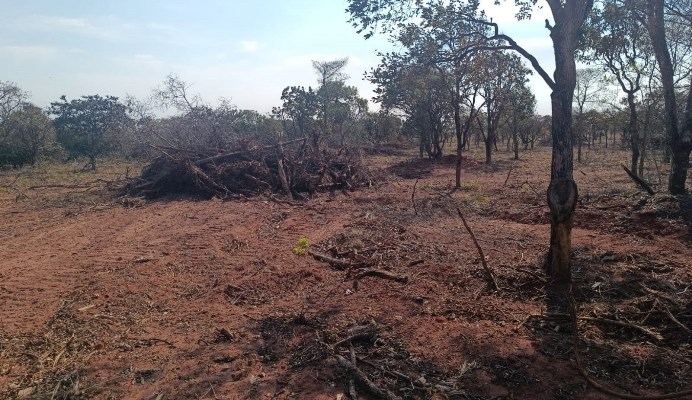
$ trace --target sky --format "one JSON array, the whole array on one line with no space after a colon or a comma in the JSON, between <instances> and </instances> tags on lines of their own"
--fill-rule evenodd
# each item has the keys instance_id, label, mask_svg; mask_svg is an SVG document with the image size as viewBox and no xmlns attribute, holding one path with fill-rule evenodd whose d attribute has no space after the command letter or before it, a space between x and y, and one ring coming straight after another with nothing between
<instances>
[{"instance_id":1,"label":"sky","mask_svg":"<svg viewBox=\"0 0 692 400\"><path fill-rule=\"evenodd\" d=\"M239 108L256 110L264 113L281 104L281 90L288 85L316 86L316 77L311 65L312 60L325 61L348 57L348 84L358 87L361 97L372 98L374 86L363 80L363 74L378 64L377 50L392 50L385 35L377 35L365 41L348 22L345 0L199 0L194 2L181 0L129 0L107 1L79 0L0 0L0 81L11 81L30 93L30 101L44 108L64 95L71 99L90 94L145 97L171 73L191 85L189 90L213 105L221 98L227 98ZM485 7L504 32L513 35L518 42L536 56L551 75L553 70L552 46L543 22L548 16L545 10L539 10L533 21L515 22L512 2L494 7L489 0ZM538 112L545 114L550 112L549 89L535 73L530 82L538 100Z\"/></svg>"}]
</instances>

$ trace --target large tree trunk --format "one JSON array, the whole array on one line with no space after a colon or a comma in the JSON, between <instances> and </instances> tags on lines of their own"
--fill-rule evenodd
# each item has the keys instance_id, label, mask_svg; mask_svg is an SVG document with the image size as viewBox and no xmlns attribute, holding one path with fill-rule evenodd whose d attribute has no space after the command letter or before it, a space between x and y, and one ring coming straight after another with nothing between
<instances>
[{"instance_id":1,"label":"large tree trunk","mask_svg":"<svg viewBox=\"0 0 692 400\"><path fill-rule=\"evenodd\" d=\"M628 128L630 136L632 153L631 158L631 166L630 170L635 174L637 174L637 168L640 155L640 140L638 126L638 116L636 110L636 106L634 94L632 91L627 91L627 100L630 113L629 117Z\"/></svg>"},{"instance_id":2,"label":"large tree trunk","mask_svg":"<svg viewBox=\"0 0 692 400\"><path fill-rule=\"evenodd\" d=\"M657 61L659 65L665 108L665 126L669 139L672 163L668 187L670 194L682 194L686 192L685 187L689 165L689 160L692 149L692 126L688 124L686 119L683 129L679 129L675 92L673 67L670 54L668 49L664 21L664 0L648 0L646 14L647 27ZM692 99L688 98L686 116L692 113L691 104Z\"/></svg>"},{"instance_id":3,"label":"large tree trunk","mask_svg":"<svg viewBox=\"0 0 692 400\"><path fill-rule=\"evenodd\" d=\"M559 86L556 78L556 89L552 94L552 137L553 143L551 173L551 180L547 195L548 204L551 211L551 239L546 268L549 275L558 281L567 282L571 281L571 231L573 224L574 212L577 204L578 194L577 186L573 179L573 165L571 112L572 92L569 88L569 81ZM567 80L569 77L569 71L564 71ZM573 76L576 83L576 69Z\"/></svg>"},{"instance_id":4,"label":"large tree trunk","mask_svg":"<svg viewBox=\"0 0 692 400\"><path fill-rule=\"evenodd\" d=\"M552 126L551 131L552 143L551 181L548 189L547 198L551 213L551 235L550 246L546 264L547 273L556 281L567 282L571 280L571 233L578 196L577 186L573 179L573 141L572 108L576 77L575 53L578 35L588 12L593 4L593 0L575 0L566 2L564 7L557 5L551 6L556 23L551 29L551 36L555 53L554 87L551 95L552 117Z\"/></svg>"}]
</instances>

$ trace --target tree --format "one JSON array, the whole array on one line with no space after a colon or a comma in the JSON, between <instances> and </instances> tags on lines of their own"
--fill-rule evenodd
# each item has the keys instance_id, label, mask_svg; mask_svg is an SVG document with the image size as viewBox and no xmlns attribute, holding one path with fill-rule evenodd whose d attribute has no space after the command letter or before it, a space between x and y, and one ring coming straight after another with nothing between
<instances>
[{"instance_id":1,"label":"tree","mask_svg":"<svg viewBox=\"0 0 692 400\"><path fill-rule=\"evenodd\" d=\"M215 149L219 150L226 149L229 143L233 141L237 135L233 125L238 119L245 116L227 99L221 98L218 105L213 107L205 102L200 95L190 92L191 85L175 75L169 75L160 86L153 90L152 100L164 109L172 108L178 111L176 115L158 121L155 136L170 146L194 150L199 149Z\"/></svg>"},{"instance_id":2,"label":"tree","mask_svg":"<svg viewBox=\"0 0 692 400\"><path fill-rule=\"evenodd\" d=\"M283 103L282 107L274 109L274 115L284 122L284 128L289 137L308 137L312 138L313 146L318 146L319 136L316 125L316 119L319 105L317 95L310 86L307 90L303 87L299 86L290 86L283 89L281 97Z\"/></svg>"},{"instance_id":3,"label":"tree","mask_svg":"<svg viewBox=\"0 0 692 400\"><path fill-rule=\"evenodd\" d=\"M552 121L551 135L553 147L551 165L551 182L548 189L548 202L551 212L551 239L546 268L551 276L562 281L569 281L571 277L571 232L578 195L577 186L573 178L572 127L572 106L574 89L576 85L576 71L575 54L578 48L580 36L586 19L594 4L594 0L545 0L553 15L553 24L546 20L546 25L553 43L555 62L555 70L552 77L544 70L535 57L520 46L511 37L500 33L498 25L474 12L464 16L467 20L481 22L493 29L489 35L481 34L484 45L475 46L474 50L495 50L506 49L515 51L524 56L551 89ZM384 29L394 30L398 23L420 14L420 7L415 6L424 3L441 4L433 0L410 2L402 2L395 0L350 0L347 10L351 16L351 20L367 38L373 35L377 27L385 25ZM520 9L517 18L522 19L530 17L532 8L537 0L514 0ZM477 2L469 0L468 4Z\"/></svg>"},{"instance_id":4,"label":"tree","mask_svg":"<svg viewBox=\"0 0 692 400\"><path fill-rule=\"evenodd\" d=\"M127 107L118 101L117 97L109 96L91 95L68 101L64 95L56 102L51 103L49 114L56 116L54 122L58 142L66 149L71 156L88 156L92 171L96 169L96 158L111 151L114 139L126 128L130 121L127 112Z\"/></svg>"},{"instance_id":5,"label":"tree","mask_svg":"<svg viewBox=\"0 0 692 400\"><path fill-rule=\"evenodd\" d=\"M191 85L184 81L178 76L174 74L170 74L164 79L163 83L153 90L152 97L158 104L161 108L167 108L172 107L181 112L192 112L197 109L206 107L200 96L196 94L190 94L189 91Z\"/></svg>"},{"instance_id":6,"label":"tree","mask_svg":"<svg viewBox=\"0 0 692 400\"><path fill-rule=\"evenodd\" d=\"M625 0L625 4L641 23L646 27L659 69L665 109L665 126L671 151L671 170L668 185L668 189L671 194L683 194L687 192L685 187L692 148L692 84L687 90L685 109L683 113L682 124L679 123L678 101L676 97L674 61L670 53L665 21L667 12L684 21L690 22L688 17L692 8L689 1L676 2L660 0Z\"/></svg>"},{"instance_id":7,"label":"tree","mask_svg":"<svg viewBox=\"0 0 692 400\"><path fill-rule=\"evenodd\" d=\"M48 134L47 128L37 113L36 107L28 103L28 93L12 82L0 82L0 165L10 165L14 167L20 167L26 164L33 164L36 160L39 149L43 142L43 136Z\"/></svg>"},{"instance_id":8,"label":"tree","mask_svg":"<svg viewBox=\"0 0 692 400\"><path fill-rule=\"evenodd\" d=\"M401 132L402 124L402 120L398 117L389 113L385 110L381 110L376 113L368 112L365 117L363 122L364 128L364 134L366 138L373 143L378 144L399 136Z\"/></svg>"},{"instance_id":9,"label":"tree","mask_svg":"<svg viewBox=\"0 0 692 400\"><path fill-rule=\"evenodd\" d=\"M528 86L524 83L514 88L510 93L508 98L507 125L511 135L512 145L515 160L519 160L519 141L521 138L525 151L530 143L532 145L540 130L540 125L536 125L535 113L536 103L536 98Z\"/></svg>"},{"instance_id":10,"label":"tree","mask_svg":"<svg viewBox=\"0 0 692 400\"><path fill-rule=\"evenodd\" d=\"M452 110L449 99L449 85L448 76L435 67L421 65L409 65L401 54L385 54L380 66L372 70L368 77L371 82L377 85L375 101L380 103L385 110L392 111L398 111L406 117L402 131L414 133L419 139L421 158L425 155L432 159L442 158L444 146L449 139L447 132L450 126L452 117Z\"/></svg>"},{"instance_id":11,"label":"tree","mask_svg":"<svg viewBox=\"0 0 692 400\"><path fill-rule=\"evenodd\" d=\"M38 159L39 155L46 150L55 139L55 134L52 122L43 110L33 104L25 103L19 108L14 109L4 121L0 130L0 165L11 165L16 168L28 164L34 165Z\"/></svg>"},{"instance_id":12,"label":"tree","mask_svg":"<svg viewBox=\"0 0 692 400\"><path fill-rule=\"evenodd\" d=\"M317 116L320 129L313 131L313 138L312 143L314 151L319 151L319 143L321 136L325 135L330 137L339 136L340 140L340 145L344 145L346 135L367 111L367 101L359 96L357 88L345 84L348 77L343 71L348 62L348 58L329 61L311 61L318 78L318 86L316 90L318 104L318 112Z\"/></svg>"},{"instance_id":13,"label":"tree","mask_svg":"<svg viewBox=\"0 0 692 400\"><path fill-rule=\"evenodd\" d=\"M5 82L0 81L0 128L4 124L12 113L17 110L25 104L28 98L28 93L15 84L9 81Z\"/></svg>"},{"instance_id":14,"label":"tree","mask_svg":"<svg viewBox=\"0 0 692 400\"><path fill-rule=\"evenodd\" d=\"M636 174L641 155L641 166L643 170L643 142L640 135L636 96L641 90L643 77L650 73L651 49L649 41L644 28L636 20L628 9L615 1L609 0L599 9L595 11L592 17L592 27L589 31L589 44L593 52L590 58L599 61L615 78L621 89L625 94L629 112L629 120L627 126L627 132L630 139L631 149L631 171ZM576 99L587 98L591 96L583 97L578 95Z\"/></svg>"},{"instance_id":15,"label":"tree","mask_svg":"<svg viewBox=\"0 0 692 400\"><path fill-rule=\"evenodd\" d=\"M320 143L325 136L332 137L339 136L340 145L344 144L346 136L356 127L367 111L367 101L359 96L357 88L345 84L348 75L343 73L343 69L347 64L348 58L331 61L313 61L312 65L317 75L318 86L316 90L311 87L293 86L286 87L282 92L281 99L283 103L281 107L274 108L272 114L283 122L285 130L289 136L300 136L309 137L312 151L316 153L320 152Z\"/></svg>"},{"instance_id":16,"label":"tree","mask_svg":"<svg viewBox=\"0 0 692 400\"><path fill-rule=\"evenodd\" d=\"M231 126L234 138L241 140L254 140L267 143L273 143L276 139L277 132L281 131L281 126L280 121L269 116L260 113L254 110L241 109L236 111Z\"/></svg>"},{"instance_id":17,"label":"tree","mask_svg":"<svg viewBox=\"0 0 692 400\"><path fill-rule=\"evenodd\" d=\"M484 81L480 77L483 66L476 55L467 51L475 41L473 33L487 29L484 25L457 17L476 10L476 4L461 4L457 2L435 3L422 7L419 21L408 23L401 31L398 40L405 47L408 54L406 62L413 65L433 65L441 75L446 77L449 93L446 97L453 111L453 118L456 141L455 191L461 188L462 153L468 142L468 138L473 122L476 121L481 109L485 104L479 94Z\"/></svg>"},{"instance_id":18,"label":"tree","mask_svg":"<svg viewBox=\"0 0 692 400\"><path fill-rule=\"evenodd\" d=\"M500 51L491 54L485 53L481 55L480 67L482 74L477 78L481 81L479 94L484 100L485 110L483 116L485 121L478 117L478 122L482 132L485 131L486 164L492 163L492 150L496 143L496 136L501 124L505 122L502 118L511 107L514 99L513 92L522 88L526 89L526 86L530 72L522 63L517 55Z\"/></svg>"},{"instance_id":19,"label":"tree","mask_svg":"<svg viewBox=\"0 0 692 400\"><path fill-rule=\"evenodd\" d=\"M577 106L576 115L575 132L577 136L577 140L578 154L577 158L578 162L582 162L582 151L584 135L586 129L585 112L589 106L598 105L601 101L599 95L604 91L604 87L602 78L602 74L599 70L591 68L577 70L577 76L574 99Z\"/></svg>"}]
</instances>

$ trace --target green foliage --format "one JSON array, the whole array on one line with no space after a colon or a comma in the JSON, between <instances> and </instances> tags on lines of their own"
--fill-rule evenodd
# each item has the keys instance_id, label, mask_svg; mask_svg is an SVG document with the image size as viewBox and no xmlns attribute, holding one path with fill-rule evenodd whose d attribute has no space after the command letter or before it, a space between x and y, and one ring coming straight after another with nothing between
<instances>
[{"instance_id":1,"label":"green foliage","mask_svg":"<svg viewBox=\"0 0 692 400\"><path fill-rule=\"evenodd\" d=\"M0 166L9 165L13 167L20 167L29 164L33 165L41 154L46 152L54 142L55 135L52 123L46 114L39 107L26 103L8 115L0 128Z\"/></svg>"},{"instance_id":2,"label":"green foliage","mask_svg":"<svg viewBox=\"0 0 692 400\"><path fill-rule=\"evenodd\" d=\"M343 145L347 136L351 135L362 126L360 123L366 114L368 105L367 100L360 97L357 88L344 84L347 77L342 71L348 62L347 58L333 61L313 61L313 66L318 76L318 86L316 90L311 87L293 86L286 87L282 93L281 99L283 103L282 107L274 108L273 115L282 121L288 137L310 137L313 150L318 151L321 142L324 137L328 137L333 141L339 141L338 145Z\"/></svg>"},{"instance_id":3,"label":"green foliage","mask_svg":"<svg viewBox=\"0 0 692 400\"><path fill-rule=\"evenodd\" d=\"M292 249L292 252L296 255L303 255L306 253L309 246L309 239L306 237L302 237L297 241L297 245Z\"/></svg>"},{"instance_id":4,"label":"green foliage","mask_svg":"<svg viewBox=\"0 0 692 400\"><path fill-rule=\"evenodd\" d=\"M64 95L59 102L51 103L50 114L56 116L54 123L58 141L67 151L70 157L85 156L89 158L92 169L96 169L96 158L108 153L113 150L115 139L125 131L132 122L127 114L127 107L118 101L117 97L109 96L91 95L68 101Z\"/></svg>"},{"instance_id":5,"label":"green foliage","mask_svg":"<svg viewBox=\"0 0 692 400\"><path fill-rule=\"evenodd\" d=\"M376 143L382 143L395 138L401 134L402 126L402 119L383 110L377 113L368 113L364 119L363 126L365 138L371 142Z\"/></svg>"},{"instance_id":6,"label":"green foliage","mask_svg":"<svg viewBox=\"0 0 692 400\"><path fill-rule=\"evenodd\" d=\"M301 86L288 86L282 92L281 99L283 103L282 107L273 109L273 114L284 122L284 128L289 138L305 136L311 136L316 130L316 119L319 107L317 94L311 87L305 88Z\"/></svg>"},{"instance_id":7,"label":"green foliage","mask_svg":"<svg viewBox=\"0 0 692 400\"><path fill-rule=\"evenodd\" d=\"M53 131L51 122L42 110L28 102L28 94L13 82L0 82L0 167L5 166L20 167L27 164L34 164L42 150L47 146L53 135Z\"/></svg>"}]
</instances>

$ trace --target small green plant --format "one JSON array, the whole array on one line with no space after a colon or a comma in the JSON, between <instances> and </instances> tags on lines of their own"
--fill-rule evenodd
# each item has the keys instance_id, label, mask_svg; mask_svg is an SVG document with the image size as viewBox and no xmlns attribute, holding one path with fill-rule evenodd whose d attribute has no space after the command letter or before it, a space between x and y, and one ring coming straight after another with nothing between
<instances>
[{"instance_id":1,"label":"small green plant","mask_svg":"<svg viewBox=\"0 0 692 400\"><path fill-rule=\"evenodd\" d=\"M475 180L468 180L466 183L465 188L468 190L473 191L478 189L479 185L477 181Z\"/></svg>"},{"instance_id":2,"label":"small green plant","mask_svg":"<svg viewBox=\"0 0 692 400\"><path fill-rule=\"evenodd\" d=\"M297 246L292 249L292 252L297 255L303 255L306 253L307 249L309 246L309 239L305 237L303 237L298 240L297 245Z\"/></svg>"}]
</instances>

